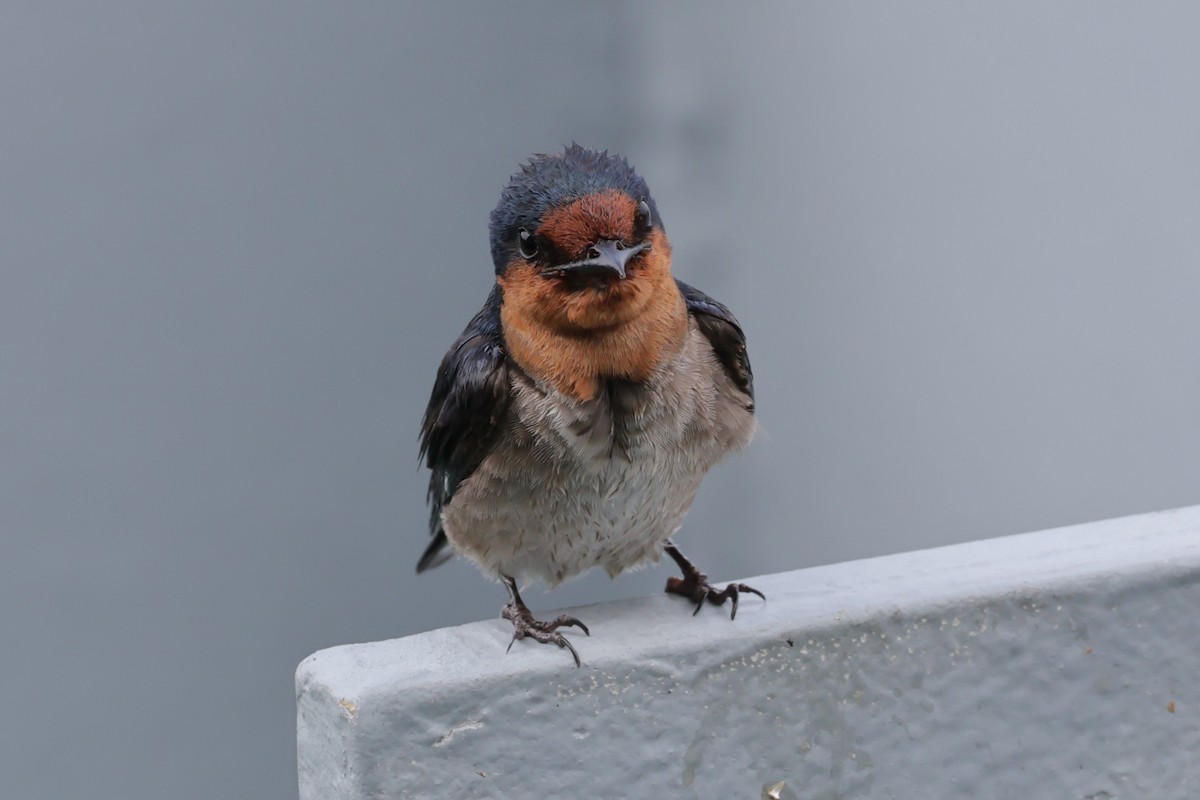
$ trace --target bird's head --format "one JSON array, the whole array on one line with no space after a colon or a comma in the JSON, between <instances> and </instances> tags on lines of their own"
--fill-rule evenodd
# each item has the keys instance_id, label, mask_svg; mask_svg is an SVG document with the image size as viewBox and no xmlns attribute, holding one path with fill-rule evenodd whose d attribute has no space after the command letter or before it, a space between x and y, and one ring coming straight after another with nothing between
<instances>
[{"instance_id":1,"label":"bird's head","mask_svg":"<svg viewBox=\"0 0 1200 800\"><path fill-rule=\"evenodd\" d=\"M571 145L561 154L534 156L511 178L490 218L490 247L505 306L533 324L567 334L608 329L633 321L645 313L654 313L656 298L673 299L677 293L670 272L670 247L654 202L645 183L624 158Z\"/></svg>"}]
</instances>

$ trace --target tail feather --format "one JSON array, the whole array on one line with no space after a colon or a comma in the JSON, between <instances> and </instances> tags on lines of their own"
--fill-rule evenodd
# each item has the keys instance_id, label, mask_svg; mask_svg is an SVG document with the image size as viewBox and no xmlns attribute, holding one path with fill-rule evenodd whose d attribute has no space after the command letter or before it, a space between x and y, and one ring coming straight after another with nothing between
<instances>
[{"instance_id":1,"label":"tail feather","mask_svg":"<svg viewBox=\"0 0 1200 800\"><path fill-rule=\"evenodd\" d=\"M416 570L418 574L438 566L453 557L453 552L448 546L448 541L443 530L439 530L435 535L418 562Z\"/></svg>"}]
</instances>

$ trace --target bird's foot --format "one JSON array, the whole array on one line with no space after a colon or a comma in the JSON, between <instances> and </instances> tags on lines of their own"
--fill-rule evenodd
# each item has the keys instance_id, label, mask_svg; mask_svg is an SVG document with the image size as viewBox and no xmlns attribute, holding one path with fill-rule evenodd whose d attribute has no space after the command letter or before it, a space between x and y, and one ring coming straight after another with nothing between
<instances>
[{"instance_id":1,"label":"bird's foot","mask_svg":"<svg viewBox=\"0 0 1200 800\"><path fill-rule=\"evenodd\" d=\"M590 637L589 629L579 620L573 617L562 615L549 622L545 622L535 619L529 609L522 604L509 602L503 609L500 616L513 622L514 634L507 650L511 650L512 644L521 639L530 638L540 643L556 645L569 650L574 659L576 667L580 667L581 663L578 653L571 644L557 629L561 627L577 627Z\"/></svg>"},{"instance_id":2,"label":"bird's foot","mask_svg":"<svg viewBox=\"0 0 1200 800\"><path fill-rule=\"evenodd\" d=\"M706 574L695 567L672 543L668 542L664 549L680 567L684 574L683 578L669 577L664 591L686 597L696 605L693 615L698 614L706 600L716 605L722 605L728 600L732 604L731 619L736 618L740 593L754 594L765 600L765 594L744 583L732 583L719 590L711 585Z\"/></svg>"},{"instance_id":3,"label":"bird's foot","mask_svg":"<svg viewBox=\"0 0 1200 800\"><path fill-rule=\"evenodd\" d=\"M765 600L763 593L743 583L730 583L722 591L710 585L704 573L696 573L695 575L682 578L669 577L665 591L686 597L696 604L693 615L697 614L706 600L716 605L722 605L728 600L732 603L731 620L736 617L740 593L748 593L756 595Z\"/></svg>"}]
</instances>

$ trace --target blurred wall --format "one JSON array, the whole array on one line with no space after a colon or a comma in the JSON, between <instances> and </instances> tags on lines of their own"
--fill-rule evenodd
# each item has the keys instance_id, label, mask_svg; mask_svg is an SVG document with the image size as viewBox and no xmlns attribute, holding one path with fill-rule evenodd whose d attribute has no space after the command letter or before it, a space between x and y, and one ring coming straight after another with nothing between
<instances>
[{"instance_id":1,"label":"blurred wall","mask_svg":"<svg viewBox=\"0 0 1200 800\"><path fill-rule=\"evenodd\" d=\"M106 4L10 2L0 8L0 463L0 614L5 721L0 727L0 793L14 797L293 797L292 668L313 649L495 616L503 594L462 563L416 579L411 569L425 542L424 475L416 466L416 429L440 356L489 290L486 215L521 158L574 141L625 152L650 182L673 241L677 274L730 304L749 334L764 432L751 449L712 475L678 541L717 577L741 576L1200 502L1200 316L1199 105L1194 101L1200 9L1187 5L1051 4L636 4L205 3L181 6L120 1ZM528 596L535 609L661 591L666 566L618 579L589 575L554 593Z\"/></svg>"}]
</instances>

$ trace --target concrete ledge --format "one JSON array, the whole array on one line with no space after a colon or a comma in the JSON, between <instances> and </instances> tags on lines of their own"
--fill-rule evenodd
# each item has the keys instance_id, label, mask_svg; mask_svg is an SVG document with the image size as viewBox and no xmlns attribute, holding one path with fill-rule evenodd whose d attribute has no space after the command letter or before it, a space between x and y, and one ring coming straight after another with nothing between
<instances>
[{"instance_id":1,"label":"concrete ledge","mask_svg":"<svg viewBox=\"0 0 1200 800\"><path fill-rule=\"evenodd\" d=\"M574 637L585 665L577 671L562 650L523 642L505 657L511 627L499 619L389 641L324 649L302 662L297 673L300 796L306 800L378 798L831 798L1192 798L1200 796L1200 506L750 579L770 600L746 599L736 621L709 607L693 619L684 601L664 595L577 610L594 635Z\"/></svg>"}]
</instances>

